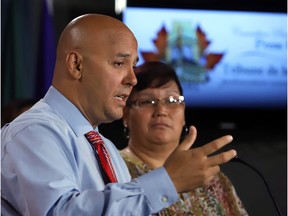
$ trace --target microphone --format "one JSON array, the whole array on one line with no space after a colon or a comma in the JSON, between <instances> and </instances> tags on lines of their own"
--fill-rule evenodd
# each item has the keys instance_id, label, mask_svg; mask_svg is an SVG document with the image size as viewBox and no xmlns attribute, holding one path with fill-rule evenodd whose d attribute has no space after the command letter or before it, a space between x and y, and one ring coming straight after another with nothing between
<instances>
[{"instance_id":1,"label":"microphone","mask_svg":"<svg viewBox=\"0 0 288 216\"><path fill-rule=\"evenodd\" d=\"M265 185L268 190L270 196L275 206L279 216L282 216L282 214L275 199L273 194L266 180L262 174L261 174L259 170L256 169L256 168L245 161L241 159L236 155L235 157L230 160L230 162L238 162L247 166L256 172L262 179L264 181Z\"/></svg>"}]
</instances>

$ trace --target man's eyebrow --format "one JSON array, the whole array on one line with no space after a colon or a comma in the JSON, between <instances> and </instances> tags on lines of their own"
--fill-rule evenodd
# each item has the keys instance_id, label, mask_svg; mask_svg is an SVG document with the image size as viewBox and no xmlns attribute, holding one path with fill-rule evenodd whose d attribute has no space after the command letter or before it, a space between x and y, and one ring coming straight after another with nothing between
<instances>
[{"instance_id":1,"label":"man's eyebrow","mask_svg":"<svg viewBox=\"0 0 288 216\"><path fill-rule=\"evenodd\" d=\"M132 56L130 54L122 53L118 53L117 52L116 57L123 57L124 58Z\"/></svg>"},{"instance_id":2,"label":"man's eyebrow","mask_svg":"<svg viewBox=\"0 0 288 216\"><path fill-rule=\"evenodd\" d=\"M131 56L131 54L125 53L117 53L115 56L117 57L126 58ZM138 55L135 61L136 65L139 61L139 57Z\"/></svg>"}]
</instances>

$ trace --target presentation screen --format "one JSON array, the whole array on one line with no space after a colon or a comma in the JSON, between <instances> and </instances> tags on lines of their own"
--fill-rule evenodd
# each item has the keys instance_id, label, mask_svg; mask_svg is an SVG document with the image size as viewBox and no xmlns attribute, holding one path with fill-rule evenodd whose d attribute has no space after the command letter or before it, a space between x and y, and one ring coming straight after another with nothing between
<instances>
[{"instance_id":1,"label":"presentation screen","mask_svg":"<svg viewBox=\"0 0 288 216\"><path fill-rule=\"evenodd\" d=\"M174 67L183 86L186 106L193 107L214 107L255 108L284 108L287 103L287 13L232 11L206 10L138 7L128 7L123 13L123 21L133 32L138 40L140 64L146 61L160 60L166 62Z\"/></svg>"}]
</instances>

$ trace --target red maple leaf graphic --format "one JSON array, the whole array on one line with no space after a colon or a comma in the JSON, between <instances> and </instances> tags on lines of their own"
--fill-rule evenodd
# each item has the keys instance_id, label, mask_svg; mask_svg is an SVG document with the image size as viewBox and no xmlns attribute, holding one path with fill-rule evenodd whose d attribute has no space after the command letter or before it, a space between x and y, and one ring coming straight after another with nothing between
<instances>
[{"instance_id":1,"label":"red maple leaf graphic","mask_svg":"<svg viewBox=\"0 0 288 216\"><path fill-rule=\"evenodd\" d=\"M157 49L156 52L150 51L141 51L141 54L145 62L146 61L156 61L165 60L165 55L168 44L168 33L164 25L163 25L159 31L157 32L157 36L154 40L153 38L153 43ZM224 54L222 53L209 53L205 54L205 52L204 52L211 42L207 39L205 32L199 27L198 25L195 31L197 40L198 54L198 55L204 57L206 60L206 64L203 66L207 69L213 69L216 64L221 60Z\"/></svg>"},{"instance_id":2,"label":"red maple leaf graphic","mask_svg":"<svg viewBox=\"0 0 288 216\"><path fill-rule=\"evenodd\" d=\"M157 48L157 52L148 52L142 51L141 54L144 59L144 61L159 61L165 58L165 52L167 47L168 39L167 41L168 35L165 26L161 26L163 27L157 32L157 36L156 39L153 39L153 42L156 48Z\"/></svg>"},{"instance_id":3,"label":"red maple leaf graphic","mask_svg":"<svg viewBox=\"0 0 288 216\"><path fill-rule=\"evenodd\" d=\"M199 54L200 56L203 55L204 51L208 46L210 43L211 42L206 39L206 35L202 30L200 27L201 26L197 26L196 31L197 43L199 50Z\"/></svg>"},{"instance_id":4,"label":"red maple leaf graphic","mask_svg":"<svg viewBox=\"0 0 288 216\"><path fill-rule=\"evenodd\" d=\"M216 64L221 60L224 54L222 53L210 53L206 55L207 62L206 63L205 68L209 69L213 69Z\"/></svg>"}]
</instances>

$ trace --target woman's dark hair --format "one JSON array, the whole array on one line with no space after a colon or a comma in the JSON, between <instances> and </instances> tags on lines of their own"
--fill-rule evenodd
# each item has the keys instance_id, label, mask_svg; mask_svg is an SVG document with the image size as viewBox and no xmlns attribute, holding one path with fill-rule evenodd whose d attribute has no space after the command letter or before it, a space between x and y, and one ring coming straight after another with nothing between
<instances>
[{"instance_id":1,"label":"woman's dark hair","mask_svg":"<svg viewBox=\"0 0 288 216\"><path fill-rule=\"evenodd\" d=\"M134 86L131 94L133 94L133 92L137 92L147 88L156 88L164 85L172 80L176 82L177 85L181 95L183 95L183 90L179 80L175 71L173 67L165 63L158 61L150 61L144 63L140 65L135 68L135 73L138 81L136 86Z\"/></svg>"}]
</instances>

